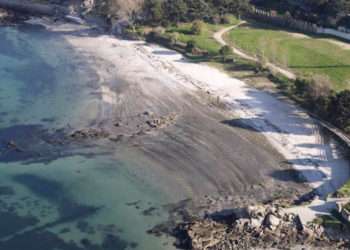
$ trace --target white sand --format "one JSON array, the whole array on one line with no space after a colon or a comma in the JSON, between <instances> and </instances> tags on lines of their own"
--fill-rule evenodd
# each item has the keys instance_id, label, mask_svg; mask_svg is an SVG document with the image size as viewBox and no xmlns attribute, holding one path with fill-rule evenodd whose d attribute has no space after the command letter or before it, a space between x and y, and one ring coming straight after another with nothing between
<instances>
[{"instance_id":1,"label":"white sand","mask_svg":"<svg viewBox=\"0 0 350 250\"><path fill-rule=\"evenodd\" d=\"M298 213L304 223L311 221L319 214L328 214L335 206L335 200L328 200L324 198L338 189L349 179L350 174L348 162L342 154L339 146L335 140L322 135L320 125L302 110L286 101L281 101L276 97L264 92L251 88L241 81L234 79L218 70L208 66L186 62L182 55L157 46L149 46L141 45L139 50L148 57L149 62L155 65L159 70L166 70L184 84L192 84L218 96L230 106L235 118L239 117L243 122L264 134L270 142L304 177L311 186L317 190L322 199L316 199L309 205L292 208L286 211Z\"/></svg>"},{"instance_id":2,"label":"white sand","mask_svg":"<svg viewBox=\"0 0 350 250\"><path fill-rule=\"evenodd\" d=\"M301 172L311 186L319 191L320 196L324 197L328 194L333 192L343 185L350 177L348 161L340 153L338 144L332 139L328 139L320 133L321 127L302 110L291 104L267 93L251 88L241 81L232 78L226 74L206 65L187 62L179 53L154 45L149 45L139 42L123 41L109 36L89 37L83 37L66 35L72 45L81 51L94 51L118 68L123 68L121 78L137 81L144 81L144 76L139 75L138 69L152 69L153 75L148 75L149 79L169 79L168 83L173 91L180 91L184 89L188 91L205 90L217 96L231 107L232 117L240 117L241 121L262 133L270 142L295 168ZM105 102L116 103L115 97L110 89L101 87ZM157 91L156 87L149 91Z\"/></svg>"},{"instance_id":3,"label":"white sand","mask_svg":"<svg viewBox=\"0 0 350 250\"><path fill-rule=\"evenodd\" d=\"M157 46L149 46L139 45L139 52L148 56L150 63L154 64L160 70L166 70L184 84L193 84L202 88L218 96L231 106L233 113L239 117L245 122L257 130L261 131L286 159L292 163L296 170L300 170L311 186L318 189L320 195L324 196L335 191L347 181L349 177L349 166L347 160L343 157L338 149L337 143L333 140L328 141L320 132L320 126L302 110L287 102L279 100L275 97L264 92L251 88L241 81L232 78L216 69L203 65L186 62L180 54L171 51Z\"/></svg>"},{"instance_id":4,"label":"white sand","mask_svg":"<svg viewBox=\"0 0 350 250\"><path fill-rule=\"evenodd\" d=\"M157 75L150 75L149 78L167 77L173 80L168 84L174 84L173 88L179 90L179 86L193 90L200 88L217 96L231 107L234 117L240 117L242 121L264 134L275 148L298 170L303 174L312 187L318 189L320 195L324 196L335 191L347 181L350 175L348 162L339 151L337 143L332 139L328 140L320 132L320 126L301 109L285 101L278 100L276 97L264 92L251 88L242 81L235 79L216 69L206 65L187 62L181 54L155 45L148 45L141 42L122 41L109 36L91 37L77 37L73 36L68 38L74 46L89 50L95 49L103 58L107 58L111 61L118 61L118 67L130 67L128 73L130 79L138 80L137 68L143 68L152 67L156 69ZM103 86L102 90L105 101L115 103L115 97L110 90ZM134 53L131 61L126 62L121 66L120 60L123 60L123 53Z\"/></svg>"}]
</instances>

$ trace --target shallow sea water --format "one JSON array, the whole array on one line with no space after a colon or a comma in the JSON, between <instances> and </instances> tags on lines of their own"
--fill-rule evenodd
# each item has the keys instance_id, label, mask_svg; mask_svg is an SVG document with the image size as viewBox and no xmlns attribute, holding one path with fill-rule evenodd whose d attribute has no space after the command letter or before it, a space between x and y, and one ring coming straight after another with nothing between
<instances>
[{"instance_id":1,"label":"shallow sea water","mask_svg":"<svg viewBox=\"0 0 350 250\"><path fill-rule=\"evenodd\" d=\"M134 167L128 162L117 160L113 154L101 147L92 146L79 148L73 148L63 145L53 146L41 138L47 138L65 128L78 128L91 125L98 120L102 109L101 99L96 93L96 76L76 53L59 35L50 33L34 26L23 26L16 28L4 27L0 28L0 206L0 250L113 250L134 249L151 250L172 249L170 240L149 235L146 231L166 219L167 215L163 205L173 201L152 185L139 178ZM12 147L14 142L17 148Z\"/></svg>"}]
</instances>

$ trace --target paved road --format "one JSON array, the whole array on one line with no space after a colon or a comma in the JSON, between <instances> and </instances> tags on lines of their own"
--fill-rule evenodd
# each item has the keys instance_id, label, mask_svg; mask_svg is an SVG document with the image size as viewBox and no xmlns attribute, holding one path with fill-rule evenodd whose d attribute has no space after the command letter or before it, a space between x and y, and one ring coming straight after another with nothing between
<instances>
[{"instance_id":1,"label":"paved road","mask_svg":"<svg viewBox=\"0 0 350 250\"><path fill-rule=\"evenodd\" d=\"M241 22L235 25L224 28L214 34L214 39L223 46L228 45L226 41L223 38L224 34L246 23L245 21L241 21ZM281 74L289 79L294 80L296 79L296 75L292 72L282 68L276 65L271 63L267 63L266 66L272 71L277 72ZM233 53L239 56L244 59L251 61L258 62L258 59L249 55L242 51L234 47L232 47Z\"/></svg>"}]
</instances>

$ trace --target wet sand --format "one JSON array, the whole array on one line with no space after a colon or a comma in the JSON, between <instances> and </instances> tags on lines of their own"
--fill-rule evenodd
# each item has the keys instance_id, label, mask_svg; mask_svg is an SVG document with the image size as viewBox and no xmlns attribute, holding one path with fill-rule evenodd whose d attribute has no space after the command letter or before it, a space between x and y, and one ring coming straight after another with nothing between
<instances>
[{"instance_id":1,"label":"wet sand","mask_svg":"<svg viewBox=\"0 0 350 250\"><path fill-rule=\"evenodd\" d=\"M173 51L153 49L142 42L125 41L106 35L87 36L84 31L64 34L67 40L87 61L98 74L101 87L100 95L104 102L102 115L98 124L115 137L117 157L127 158L140 167L138 173L147 172L153 174L142 176L164 191L179 199L190 198L201 198L206 195L219 196L228 196L255 192L259 199L273 196L275 192L289 194L294 193L287 191L294 188L305 191L305 186L299 184L297 177L289 172L290 166L279 152L273 148L264 135L246 128L232 126L226 122L235 115L220 98L208 92L194 81L190 75L176 73L177 69L160 60L152 60L149 55L172 56ZM279 173L279 178L274 177L274 173Z\"/></svg>"}]
</instances>

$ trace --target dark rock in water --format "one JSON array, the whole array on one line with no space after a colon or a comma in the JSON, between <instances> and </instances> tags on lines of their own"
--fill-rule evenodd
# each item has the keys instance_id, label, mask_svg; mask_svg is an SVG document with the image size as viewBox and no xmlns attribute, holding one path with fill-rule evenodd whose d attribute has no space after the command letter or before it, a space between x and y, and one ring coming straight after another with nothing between
<instances>
[{"instance_id":1,"label":"dark rock in water","mask_svg":"<svg viewBox=\"0 0 350 250\"><path fill-rule=\"evenodd\" d=\"M52 225L59 224L65 222L74 221L96 213L100 209L97 207L89 206L77 203L71 197L67 196L65 191L61 184L58 182L33 175L27 174L13 176L13 180L20 184L24 185L26 187L32 192L37 195L47 200L56 205L60 215L60 218L56 221L51 223Z\"/></svg>"},{"instance_id":2,"label":"dark rock in water","mask_svg":"<svg viewBox=\"0 0 350 250\"><path fill-rule=\"evenodd\" d=\"M143 211L142 210L142 215L147 216L153 216L154 214L154 212L158 210L156 207L151 207L147 209Z\"/></svg>"},{"instance_id":3,"label":"dark rock in water","mask_svg":"<svg viewBox=\"0 0 350 250\"><path fill-rule=\"evenodd\" d=\"M12 141L7 142L7 148L13 148L17 147L15 142L11 140Z\"/></svg>"},{"instance_id":4,"label":"dark rock in water","mask_svg":"<svg viewBox=\"0 0 350 250\"><path fill-rule=\"evenodd\" d=\"M129 244L131 248L135 248L139 245L135 242L132 242Z\"/></svg>"},{"instance_id":5,"label":"dark rock in water","mask_svg":"<svg viewBox=\"0 0 350 250\"><path fill-rule=\"evenodd\" d=\"M5 196L14 195L15 193L15 192L12 187L6 186L0 186L0 196L7 195Z\"/></svg>"},{"instance_id":6,"label":"dark rock in water","mask_svg":"<svg viewBox=\"0 0 350 250\"><path fill-rule=\"evenodd\" d=\"M43 122L48 123L53 123L55 120L55 118L44 118L40 120Z\"/></svg>"},{"instance_id":7,"label":"dark rock in water","mask_svg":"<svg viewBox=\"0 0 350 250\"><path fill-rule=\"evenodd\" d=\"M72 231L68 228L63 228L60 232L60 234L70 233L68 232Z\"/></svg>"},{"instance_id":8,"label":"dark rock in water","mask_svg":"<svg viewBox=\"0 0 350 250\"><path fill-rule=\"evenodd\" d=\"M127 249L129 245L129 243L121 239L117 236L115 235L109 234L107 235L106 235L104 239L102 244L102 248L105 250L117 250L115 249L122 250Z\"/></svg>"},{"instance_id":9,"label":"dark rock in water","mask_svg":"<svg viewBox=\"0 0 350 250\"><path fill-rule=\"evenodd\" d=\"M104 148L106 151L102 153L101 148L93 152L88 152L84 151L92 147L92 141L87 140L86 143L76 138L74 139L67 135L68 132L64 129L58 129L54 131L49 130L43 127L43 125L16 125L4 128L0 128L0 162L8 163L11 162L21 162L22 164L41 163L48 163L57 159L65 157L69 157L75 155L79 155L87 158L91 158L97 155L106 154L109 152L108 147ZM105 137L108 135L103 132L96 132L91 132L91 134L94 138L101 136ZM74 142L79 141L79 144Z\"/></svg>"},{"instance_id":10,"label":"dark rock in water","mask_svg":"<svg viewBox=\"0 0 350 250\"><path fill-rule=\"evenodd\" d=\"M37 250L41 249L50 250L58 249L63 250L82 250L86 249L78 246L72 242L67 243L58 237L53 233L46 231L30 231L25 233L17 235L9 239L0 242L0 250Z\"/></svg>"},{"instance_id":11,"label":"dark rock in water","mask_svg":"<svg viewBox=\"0 0 350 250\"><path fill-rule=\"evenodd\" d=\"M66 250L123 250L136 247L134 242L130 243L121 239L114 235L106 235L101 245L93 243L89 239L85 238L81 239L80 243L82 247L72 241L66 242L60 238L55 234L48 231L37 230L33 230L21 234L15 235L11 238L7 240L0 241L0 250Z\"/></svg>"},{"instance_id":12,"label":"dark rock in water","mask_svg":"<svg viewBox=\"0 0 350 250\"><path fill-rule=\"evenodd\" d=\"M31 216L19 216L14 210L10 212L0 212L0 222L1 220L0 227L0 238L4 237L9 236L26 228L37 224L40 221L36 218Z\"/></svg>"},{"instance_id":13,"label":"dark rock in water","mask_svg":"<svg viewBox=\"0 0 350 250\"><path fill-rule=\"evenodd\" d=\"M86 233L89 229L89 224L85 221L78 221L77 226L76 224L77 230L78 228L81 232Z\"/></svg>"},{"instance_id":14,"label":"dark rock in water","mask_svg":"<svg viewBox=\"0 0 350 250\"><path fill-rule=\"evenodd\" d=\"M91 242L87 239L85 238L81 240L81 244L85 247L87 248L91 246Z\"/></svg>"}]
</instances>

